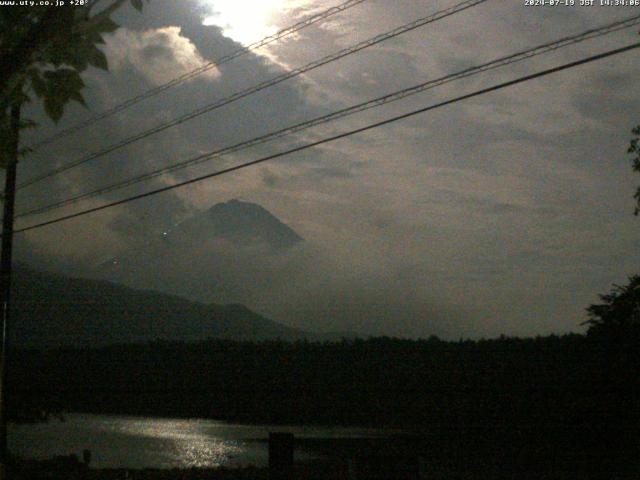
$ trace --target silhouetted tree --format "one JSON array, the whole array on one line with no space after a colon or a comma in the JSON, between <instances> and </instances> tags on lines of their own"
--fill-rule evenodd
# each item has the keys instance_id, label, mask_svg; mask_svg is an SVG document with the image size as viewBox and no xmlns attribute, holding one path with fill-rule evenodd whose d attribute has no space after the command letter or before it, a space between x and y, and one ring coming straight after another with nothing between
<instances>
[{"instance_id":1,"label":"silhouetted tree","mask_svg":"<svg viewBox=\"0 0 640 480\"><path fill-rule=\"evenodd\" d=\"M640 125L635 127L632 131L632 134L636 136L631 139L629 148L628 149L628 153L633 154L632 165L633 170L640 173L640 144L639 146L640 138ZM636 205L634 214L637 215L640 213L640 185L636 191L634 197L636 200Z\"/></svg>"},{"instance_id":2,"label":"silhouetted tree","mask_svg":"<svg viewBox=\"0 0 640 480\"><path fill-rule=\"evenodd\" d=\"M593 335L612 337L627 341L632 340L637 340L640 332L640 275L635 275L629 278L629 283L623 286L615 285L611 292L600 296L603 303L590 305L587 310L589 315L589 320L583 323L589 325L588 334Z\"/></svg>"},{"instance_id":3,"label":"silhouetted tree","mask_svg":"<svg viewBox=\"0 0 640 480\"><path fill-rule=\"evenodd\" d=\"M638 460L640 440L640 403L638 399L640 385L637 373L640 366L640 281L640 275L633 275L625 286L615 285L611 292L600 296L602 303L591 305L587 310L590 318L585 324L589 325L588 338L594 348L590 360L590 374L585 385L588 408L583 411L582 423L590 426L579 438L591 458L591 478L634 478L627 475L637 474L640 465Z\"/></svg>"},{"instance_id":4,"label":"silhouetted tree","mask_svg":"<svg viewBox=\"0 0 640 480\"><path fill-rule=\"evenodd\" d=\"M45 112L55 123L62 117L65 105L72 100L85 104L81 91L85 86L80 74L90 66L108 70L107 56L98 47L104 43L103 34L115 31L119 27L111 18L112 14L128 1L137 11L142 9L144 0L78 0L79 5L54 5L51 1L44 5L16 5L0 7L0 168L5 169L5 188L2 196L3 204L2 248L0 264L0 303L8 313L11 272L11 239L13 235L13 225L16 173L18 158L28 150L19 148L20 130L35 126L35 122L21 118L21 105L37 98L42 100ZM1 393L7 390L0 387L0 458L4 452L5 400ZM4 336L0 346L0 385L4 383ZM1 320L3 332L7 330L5 315Z\"/></svg>"},{"instance_id":5,"label":"silhouetted tree","mask_svg":"<svg viewBox=\"0 0 640 480\"><path fill-rule=\"evenodd\" d=\"M107 70L107 58L98 46L104 44L103 35L117 29L118 25L111 19L111 15L128 1L138 10L142 10L143 0L83 0L83 6L15 6L0 8L0 128L0 153L5 152L12 139L11 129L6 127L10 124L9 111L13 105L32 100L33 95L42 99L45 111L50 118L57 122L62 116L65 104L72 100L85 104L81 91L85 87L80 74L90 66ZM2 166L13 160L3 155Z\"/></svg>"}]
</instances>

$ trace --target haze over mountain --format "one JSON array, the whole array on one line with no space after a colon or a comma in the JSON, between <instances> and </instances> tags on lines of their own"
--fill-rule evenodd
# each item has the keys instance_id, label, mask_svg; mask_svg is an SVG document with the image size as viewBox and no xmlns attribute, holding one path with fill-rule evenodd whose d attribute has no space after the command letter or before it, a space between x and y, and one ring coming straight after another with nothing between
<instances>
[{"instance_id":1,"label":"haze over mountain","mask_svg":"<svg viewBox=\"0 0 640 480\"><path fill-rule=\"evenodd\" d=\"M19 265L14 271L13 290L12 344L18 346L99 346L109 344L157 340L157 339L185 341L203 340L210 337L248 340L317 338L314 334L291 328L268 319L239 304L228 305L206 304L189 301L175 296L149 291L136 290L103 281L71 278L55 274L39 272Z\"/></svg>"},{"instance_id":2,"label":"haze over mountain","mask_svg":"<svg viewBox=\"0 0 640 480\"><path fill-rule=\"evenodd\" d=\"M627 150L640 107L636 86L640 65L631 52L462 102L254 166L81 217L24 232L16 243L16 259L78 277L92 267L96 277L122 279L135 288L150 288L207 302L237 303L301 329L353 330L366 334L448 338L541 335L584 330L585 308L613 285L638 272L638 229L632 215L637 176L631 174ZM310 26L294 39L276 41L188 81L90 127L88 118L223 56L330 6L319 0L264 2L248 16L231 0L153 0L141 15L127 1L115 19L123 27L108 35L102 48L109 61L109 72L89 67L83 74L87 108L71 101L58 125L48 120L38 101L25 105L24 115L39 125L23 132L24 146L39 142L79 123L88 127L82 133L58 138L49 148L32 151L20 167L21 182L177 118L388 31L451 6L452 1L418 2L411 0L367 2ZM531 9L518 2L486 2L398 36L184 122L18 192L17 211L29 211L181 162L213 152L441 77L628 18L630 9L603 6ZM431 89L411 97L246 149L101 195L86 208L169 186L215 170L245 163L494 85L638 41L637 29L625 28L591 40ZM238 197L262 205L306 240L278 255L266 255L267 248L238 250L229 240L202 238L187 251L151 258L144 267L161 275L153 280L134 259L118 272L95 272L104 261L134 252L147 255L142 245L194 212ZM20 220L20 228L85 209L84 202L35 218Z\"/></svg>"},{"instance_id":3,"label":"haze over mountain","mask_svg":"<svg viewBox=\"0 0 640 480\"><path fill-rule=\"evenodd\" d=\"M245 303L246 292L261 281L258 277L267 272L273 272L274 263L289 263L288 254L304 241L302 237L263 207L257 204L233 199L214 205L210 208L185 219L147 239L144 243L102 263L87 275L92 277L124 284L131 287L158 290L206 303Z\"/></svg>"},{"instance_id":4,"label":"haze over mountain","mask_svg":"<svg viewBox=\"0 0 640 480\"><path fill-rule=\"evenodd\" d=\"M147 229L142 238L131 234L128 248L120 249L117 255L87 260L83 259L66 267L53 264L46 258L30 256L23 259L27 264L74 277L90 278L117 283L138 290L151 290L181 297L198 303L241 304L262 315L305 332L322 332L323 338L381 335L403 336L412 331L426 337L432 334L445 337L448 332L437 325L450 325L456 317L452 311L444 315L438 299L416 303L415 292L431 288L418 274L404 274L388 260L385 249L374 243L367 246L378 251L375 269L366 263L371 253L347 241L343 231L335 230L332 238L317 238L312 227L313 218L295 227L305 229L308 238L304 240L293 228L259 204L233 199L220 202L191 215L186 214L173 222L161 221L155 229ZM386 323L392 320L398 324L397 328L389 329Z\"/></svg>"},{"instance_id":5,"label":"haze over mountain","mask_svg":"<svg viewBox=\"0 0 640 480\"><path fill-rule=\"evenodd\" d=\"M277 251L285 250L304 240L295 231L281 221L267 210L258 204L233 199L226 202L216 204L206 211L193 216L178 224L165 234L166 239L190 239L215 238L227 241L238 246L246 246L263 244Z\"/></svg>"},{"instance_id":6,"label":"haze over mountain","mask_svg":"<svg viewBox=\"0 0 640 480\"><path fill-rule=\"evenodd\" d=\"M17 344L25 346L94 345L163 339L191 341L211 337L250 340L271 339L334 338L353 334L316 334L283 325L254 312L240 302L244 288L252 288L253 284L260 281L257 274L243 275L241 262L263 272L270 272L274 262L290 262L286 254L304 241L301 236L260 205L233 199L184 219L140 245L102 263L85 274L95 279L81 279L53 273L44 273L23 266L17 267L14 285L14 334Z\"/></svg>"},{"instance_id":7,"label":"haze over mountain","mask_svg":"<svg viewBox=\"0 0 640 480\"><path fill-rule=\"evenodd\" d=\"M265 248L273 253L287 250L303 240L298 234L263 207L257 204L233 199L226 202L217 203L207 210L191 216L149 239L144 245L105 262L104 267L110 266L113 273L118 270L115 266L134 261L142 251L182 248L213 241L230 244L235 248Z\"/></svg>"},{"instance_id":8,"label":"haze over mountain","mask_svg":"<svg viewBox=\"0 0 640 480\"><path fill-rule=\"evenodd\" d=\"M284 252L303 241L302 237L295 232L267 210L258 204L232 199L227 202L217 203L207 210L191 216L169 228L154 235L141 245L108 260L100 265L94 274L101 278L115 281L136 282L151 267L156 266L167 268L172 265L182 271L185 282L194 267L193 258L205 256L205 261L199 263L212 269L216 262L212 253L223 248L226 252L236 255L245 255L249 252L258 252L262 255L270 255ZM188 264L180 264L179 258L189 258Z\"/></svg>"}]
</instances>

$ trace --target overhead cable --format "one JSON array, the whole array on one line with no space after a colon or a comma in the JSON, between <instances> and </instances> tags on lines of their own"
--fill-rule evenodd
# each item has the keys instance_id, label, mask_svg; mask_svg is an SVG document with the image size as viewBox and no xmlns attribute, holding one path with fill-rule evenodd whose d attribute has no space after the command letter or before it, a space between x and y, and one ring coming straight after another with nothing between
<instances>
[{"instance_id":1,"label":"overhead cable","mask_svg":"<svg viewBox=\"0 0 640 480\"><path fill-rule=\"evenodd\" d=\"M355 129L287 150L273 154L251 161L203 175L175 184L162 187L105 204L14 230L14 233L21 233L76 218L165 192L237 171L278 158L305 150L383 126L471 98L489 93L565 70L640 48L640 42L588 57L501 83L415 110Z\"/></svg>"},{"instance_id":2,"label":"overhead cable","mask_svg":"<svg viewBox=\"0 0 640 480\"><path fill-rule=\"evenodd\" d=\"M165 83L128 99L81 122L75 124L29 146L30 149L34 151L93 125L99 121L123 111L144 100L157 95L171 88L187 81L250 52L259 49L283 38L291 35L332 16L362 3L367 0L348 0L343 3L318 13L247 46L234 51L213 61L208 62Z\"/></svg>"},{"instance_id":3,"label":"overhead cable","mask_svg":"<svg viewBox=\"0 0 640 480\"><path fill-rule=\"evenodd\" d=\"M632 17L595 28L590 29L578 34L569 36L475 66L432 80L426 81L416 85L324 115L281 129L214 151L199 155L183 161L123 180L46 205L34 208L17 214L16 218L41 214L79 201L108 193L192 166L204 163L223 156L294 134L298 132L411 96L450 82L468 77L518 62L588 40L635 26L640 24L640 14Z\"/></svg>"},{"instance_id":4,"label":"overhead cable","mask_svg":"<svg viewBox=\"0 0 640 480\"><path fill-rule=\"evenodd\" d=\"M150 136L186 122L207 113L265 89L272 87L287 80L301 75L315 69L400 35L445 18L485 2L489 0L466 0L453 6L430 15L411 22L342 50L268 80L202 107L191 112L147 130L136 134L89 155L61 166L43 174L34 177L18 185L18 190L65 172Z\"/></svg>"}]
</instances>

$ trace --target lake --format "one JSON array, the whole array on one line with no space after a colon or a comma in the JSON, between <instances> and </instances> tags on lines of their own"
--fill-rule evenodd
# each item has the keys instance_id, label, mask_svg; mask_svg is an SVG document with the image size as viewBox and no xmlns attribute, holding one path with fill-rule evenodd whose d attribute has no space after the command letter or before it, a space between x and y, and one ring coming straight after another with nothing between
<instances>
[{"instance_id":1,"label":"lake","mask_svg":"<svg viewBox=\"0 0 640 480\"><path fill-rule=\"evenodd\" d=\"M268 462L268 445L265 441L268 437L269 432L291 432L298 438L361 438L384 437L389 432L373 429L306 426L293 426L245 425L202 419L179 419L77 414L67 414L64 422L54 419L44 424L9 425L9 447L12 452L26 458L46 459L56 455L66 455L74 453L81 459L84 448L92 452L91 466L98 468L155 468L224 467L266 466ZM295 462L304 462L320 456L312 452L295 449Z\"/></svg>"}]
</instances>

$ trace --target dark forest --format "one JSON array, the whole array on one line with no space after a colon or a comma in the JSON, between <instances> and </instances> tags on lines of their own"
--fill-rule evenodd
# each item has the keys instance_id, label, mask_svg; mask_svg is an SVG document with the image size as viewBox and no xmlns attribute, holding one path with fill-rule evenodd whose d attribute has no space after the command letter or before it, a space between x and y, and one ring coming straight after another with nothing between
<instances>
[{"instance_id":1,"label":"dark forest","mask_svg":"<svg viewBox=\"0 0 640 480\"><path fill-rule=\"evenodd\" d=\"M270 341L257 343L212 340L194 344L163 342L108 347L97 349L23 350L15 353L10 389L18 394L11 404L46 410L163 416L204 417L254 423L302 423L385 426L401 430L426 459L479 469L516 469L608 473L630 467L637 462L639 349L637 336L628 331L614 336L592 328L587 336L575 334L524 339L502 337L494 340L446 342L433 337L426 340L405 340L386 337L328 343Z\"/></svg>"}]
</instances>

